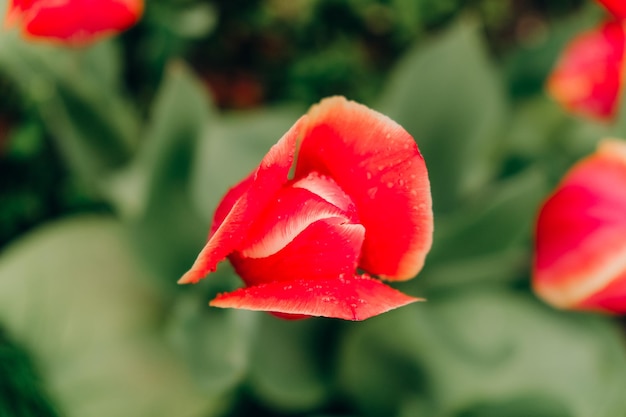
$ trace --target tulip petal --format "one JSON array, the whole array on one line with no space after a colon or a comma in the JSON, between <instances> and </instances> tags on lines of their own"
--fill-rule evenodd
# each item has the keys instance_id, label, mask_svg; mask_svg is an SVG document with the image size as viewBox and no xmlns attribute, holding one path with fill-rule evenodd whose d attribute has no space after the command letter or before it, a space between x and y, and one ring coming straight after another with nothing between
<instances>
[{"instance_id":1,"label":"tulip petal","mask_svg":"<svg viewBox=\"0 0 626 417\"><path fill-rule=\"evenodd\" d=\"M310 120L300 146L296 167L295 178L303 178L313 171L331 177L351 199L355 203L360 221L365 226L366 232L360 267L372 274L379 275L384 278L398 280L411 278L421 269L432 241L433 223L430 187L425 163L412 137L400 126L387 117L364 106L340 97L334 97L324 100L309 111Z\"/></svg>"},{"instance_id":2,"label":"tulip petal","mask_svg":"<svg viewBox=\"0 0 626 417\"><path fill-rule=\"evenodd\" d=\"M65 0L43 1L17 1L13 3L15 12L21 11L21 17L24 27L24 33L31 36L55 39L76 44L86 44L100 37L127 29L138 21L143 11L143 0L102 0L98 2L91 0ZM7 17L6 23L11 24L16 20L15 13Z\"/></svg>"},{"instance_id":3,"label":"tulip petal","mask_svg":"<svg viewBox=\"0 0 626 417\"><path fill-rule=\"evenodd\" d=\"M358 223L354 211L350 212L345 211L319 196L304 188L290 186L286 186L276 193L274 201L264 212L259 215L250 226L246 239L238 249L244 257L257 258L263 258L274 254L282 249L311 224L321 219L339 218L344 223ZM325 183L325 188L335 187L341 192L331 179L317 178L318 183ZM324 235L316 236L324 241ZM345 204L349 208L351 203Z\"/></svg>"},{"instance_id":4,"label":"tulip petal","mask_svg":"<svg viewBox=\"0 0 626 417\"><path fill-rule=\"evenodd\" d=\"M617 18L622 20L626 19L626 2L623 0L598 0L601 4Z\"/></svg>"},{"instance_id":5,"label":"tulip petal","mask_svg":"<svg viewBox=\"0 0 626 417\"><path fill-rule=\"evenodd\" d=\"M357 321L366 319L388 311L421 300L402 293L377 280L364 276L355 276L351 278L338 278L319 280L300 279L288 282L273 282L239 289L229 293L220 294L210 302L211 306L226 308L237 308L251 310L300 315L318 316Z\"/></svg>"},{"instance_id":6,"label":"tulip petal","mask_svg":"<svg viewBox=\"0 0 626 417\"><path fill-rule=\"evenodd\" d=\"M268 256L257 258L248 258L237 252L230 256L232 265L248 286L258 285L270 281L290 281L296 279L306 279L310 280L323 279L329 276L352 275L356 269L365 233L364 227L359 224L348 224L344 218L337 217L315 221L311 224L278 252Z\"/></svg>"},{"instance_id":7,"label":"tulip petal","mask_svg":"<svg viewBox=\"0 0 626 417\"><path fill-rule=\"evenodd\" d=\"M533 285L536 293L548 302L558 307L620 312L626 312L626 291L626 218L626 144L618 141L607 141L602 143L597 152L574 166L541 209L537 224Z\"/></svg>"},{"instance_id":8,"label":"tulip petal","mask_svg":"<svg viewBox=\"0 0 626 417\"><path fill-rule=\"evenodd\" d=\"M288 181L289 172L293 163L296 142L307 119L304 115L270 150L264 158L254 174L252 182L248 188L234 204L217 229L201 251L191 268L178 282L182 284L197 282L210 272L215 271L217 264L241 245L245 238L250 225L273 199L284 183Z\"/></svg>"},{"instance_id":9,"label":"tulip petal","mask_svg":"<svg viewBox=\"0 0 626 417\"><path fill-rule=\"evenodd\" d=\"M254 182L256 170L249 175L249 176L233 187L229 189L218 205L215 211L210 229L209 238L214 234L224 221L236 203L249 189Z\"/></svg>"},{"instance_id":10,"label":"tulip petal","mask_svg":"<svg viewBox=\"0 0 626 417\"><path fill-rule=\"evenodd\" d=\"M596 29L583 33L570 42L560 58L547 83L547 89L551 96L564 107L573 113L602 120L609 120L613 118L617 108L622 81L625 36L623 25L618 22L611 21L605 23Z\"/></svg>"}]
</instances>

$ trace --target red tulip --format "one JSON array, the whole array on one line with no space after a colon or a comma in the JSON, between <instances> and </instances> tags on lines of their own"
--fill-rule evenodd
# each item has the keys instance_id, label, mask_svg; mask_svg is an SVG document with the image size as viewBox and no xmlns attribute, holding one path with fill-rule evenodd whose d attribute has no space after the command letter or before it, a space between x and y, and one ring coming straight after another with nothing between
<instances>
[{"instance_id":1,"label":"red tulip","mask_svg":"<svg viewBox=\"0 0 626 417\"><path fill-rule=\"evenodd\" d=\"M143 0L10 0L8 11L5 21L5 27L19 26L26 37L47 39L65 44L84 45L106 36L113 35L130 27L138 21L143 11Z\"/></svg>"},{"instance_id":2,"label":"red tulip","mask_svg":"<svg viewBox=\"0 0 626 417\"><path fill-rule=\"evenodd\" d=\"M626 19L626 2L623 0L598 0L601 4L617 18L620 19Z\"/></svg>"},{"instance_id":3,"label":"red tulip","mask_svg":"<svg viewBox=\"0 0 626 417\"><path fill-rule=\"evenodd\" d=\"M621 313L626 313L626 143L615 140L603 142L595 153L575 165L564 178L554 193L541 208L536 229L536 242L533 285L537 294L552 305L563 308Z\"/></svg>"},{"instance_id":4,"label":"red tulip","mask_svg":"<svg viewBox=\"0 0 626 417\"><path fill-rule=\"evenodd\" d=\"M369 276L371 274L389 280L405 280L414 276L421 268L432 241L433 222L429 182L424 161L412 137L392 120L362 105L334 96L311 108L270 150L253 173L229 191L217 208L208 241L190 270L181 278L180 283L194 283L216 269L217 263L228 257L247 287L218 296L210 305L265 311L281 314L331 317L352 320L362 320L418 300L398 291ZM357 274L357 267L368 274Z\"/></svg>"},{"instance_id":5,"label":"red tulip","mask_svg":"<svg viewBox=\"0 0 626 417\"><path fill-rule=\"evenodd\" d=\"M615 116L621 91L624 61L624 49L625 39L624 28L620 22L611 21L603 24L597 28L579 35L569 44L560 58L547 83L547 88L552 97L564 107L573 113L601 120L610 120Z\"/></svg>"}]
</instances>

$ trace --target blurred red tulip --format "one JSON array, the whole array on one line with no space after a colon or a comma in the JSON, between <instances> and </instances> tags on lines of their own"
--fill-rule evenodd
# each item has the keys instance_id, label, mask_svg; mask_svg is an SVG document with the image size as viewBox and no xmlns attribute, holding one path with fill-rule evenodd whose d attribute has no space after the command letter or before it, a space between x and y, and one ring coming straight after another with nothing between
<instances>
[{"instance_id":1,"label":"blurred red tulip","mask_svg":"<svg viewBox=\"0 0 626 417\"><path fill-rule=\"evenodd\" d=\"M8 11L5 21L5 27L19 26L26 37L45 39L76 46L88 44L103 37L110 36L127 29L138 21L143 11L143 0L10 0Z\"/></svg>"},{"instance_id":2,"label":"blurred red tulip","mask_svg":"<svg viewBox=\"0 0 626 417\"><path fill-rule=\"evenodd\" d=\"M617 18L620 19L626 19L626 1L622 0L598 0L601 4Z\"/></svg>"},{"instance_id":3,"label":"blurred red tulip","mask_svg":"<svg viewBox=\"0 0 626 417\"><path fill-rule=\"evenodd\" d=\"M533 286L538 295L552 305L561 308L621 313L626 313L626 142L610 140L602 143L594 154L581 161L573 167L541 209L536 228L536 241Z\"/></svg>"},{"instance_id":4,"label":"blurred red tulip","mask_svg":"<svg viewBox=\"0 0 626 417\"><path fill-rule=\"evenodd\" d=\"M208 242L189 271L181 278L180 283L195 283L214 270L217 264L227 257L246 284L245 288L220 295L210 303L214 306L266 311L282 314L331 317L352 320L362 320L418 300L399 292L365 274L356 274L358 268L388 280L405 280L414 276L422 267L432 240L433 222L429 181L424 161L412 137L392 120L362 105L337 97L323 100L298 121L269 152L255 171L226 194L216 211Z\"/></svg>"},{"instance_id":5,"label":"blurred red tulip","mask_svg":"<svg viewBox=\"0 0 626 417\"><path fill-rule=\"evenodd\" d=\"M615 116L621 92L624 61L624 47L625 39L624 28L620 22L610 21L593 30L583 33L570 42L560 58L547 83L547 89L551 96L564 107L572 113L601 120L610 120Z\"/></svg>"}]
</instances>

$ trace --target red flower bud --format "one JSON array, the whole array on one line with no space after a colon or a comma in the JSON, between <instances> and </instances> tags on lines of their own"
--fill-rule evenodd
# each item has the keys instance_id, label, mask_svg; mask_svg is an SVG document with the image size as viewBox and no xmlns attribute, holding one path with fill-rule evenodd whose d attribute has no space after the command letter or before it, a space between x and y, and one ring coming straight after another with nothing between
<instances>
[{"instance_id":1,"label":"red flower bud","mask_svg":"<svg viewBox=\"0 0 626 417\"><path fill-rule=\"evenodd\" d=\"M594 154L581 161L573 167L541 209L536 228L536 240L533 285L535 292L550 304L562 308L621 313L626 313L626 143L614 139L602 143Z\"/></svg>"},{"instance_id":2,"label":"red flower bud","mask_svg":"<svg viewBox=\"0 0 626 417\"><path fill-rule=\"evenodd\" d=\"M352 320L361 320L418 300L399 292L366 274L357 275L358 268L388 280L404 280L413 277L422 267L432 240L433 222L429 181L424 161L412 137L392 120L366 107L339 97L322 100L301 118L269 152L255 171L226 194L216 211L208 242L189 271L181 278L180 283L194 283L216 269L217 263L228 257L247 287L216 297L210 305L267 311L280 314L331 317Z\"/></svg>"},{"instance_id":3,"label":"red flower bud","mask_svg":"<svg viewBox=\"0 0 626 417\"><path fill-rule=\"evenodd\" d=\"M623 0L598 0L602 5L618 19L626 19L626 2Z\"/></svg>"},{"instance_id":4,"label":"red flower bud","mask_svg":"<svg viewBox=\"0 0 626 417\"><path fill-rule=\"evenodd\" d=\"M624 49L625 37L623 24L612 21L603 24L598 28L581 34L571 41L561 56L547 83L547 90L553 98L572 113L601 120L610 120L615 116L621 91L624 61Z\"/></svg>"},{"instance_id":5,"label":"red flower bud","mask_svg":"<svg viewBox=\"0 0 626 417\"><path fill-rule=\"evenodd\" d=\"M139 20L143 11L143 0L10 0L8 11L5 21L5 27L19 26L26 37L39 38L55 41L63 44L84 45L106 36L110 36L129 28Z\"/></svg>"}]
</instances>

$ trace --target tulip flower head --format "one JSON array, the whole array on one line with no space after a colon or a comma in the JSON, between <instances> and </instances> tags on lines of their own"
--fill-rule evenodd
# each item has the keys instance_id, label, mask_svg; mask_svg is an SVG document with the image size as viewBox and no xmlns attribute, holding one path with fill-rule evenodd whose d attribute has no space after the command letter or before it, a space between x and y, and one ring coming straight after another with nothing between
<instances>
[{"instance_id":1,"label":"tulip flower head","mask_svg":"<svg viewBox=\"0 0 626 417\"><path fill-rule=\"evenodd\" d=\"M143 11L143 0L9 0L9 6L5 21L5 27L9 28L18 26L24 35L29 38L44 39L68 45L76 46L85 45L107 36L111 36L129 28L139 20Z\"/></svg>"},{"instance_id":2,"label":"tulip flower head","mask_svg":"<svg viewBox=\"0 0 626 417\"><path fill-rule=\"evenodd\" d=\"M393 289L372 276L390 280L407 280L418 273L431 246L433 227L430 187L425 163L412 137L401 127L390 119L364 106L339 97L331 97L312 107L270 150L255 170L226 194L216 210L208 241L192 267L178 283L194 283L216 269L216 264L227 257L247 286L219 296L209 303L214 306L266 311L289 317L321 316L360 321L418 300ZM357 268L367 273L357 273Z\"/></svg>"},{"instance_id":3,"label":"tulip flower head","mask_svg":"<svg viewBox=\"0 0 626 417\"><path fill-rule=\"evenodd\" d=\"M599 120L609 121L615 116L623 83L625 33L623 24L616 21L609 21L597 28L581 34L569 43L556 65L547 82L547 89L550 95L565 108L575 114Z\"/></svg>"},{"instance_id":4,"label":"tulip flower head","mask_svg":"<svg viewBox=\"0 0 626 417\"><path fill-rule=\"evenodd\" d=\"M602 143L594 154L581 161L572 168L541 208L536 227L536 237L533 285L535 292L548 303L560 308L619 313L626 313L626 142L609 140Z\"/></svg>"}]
</instances>

